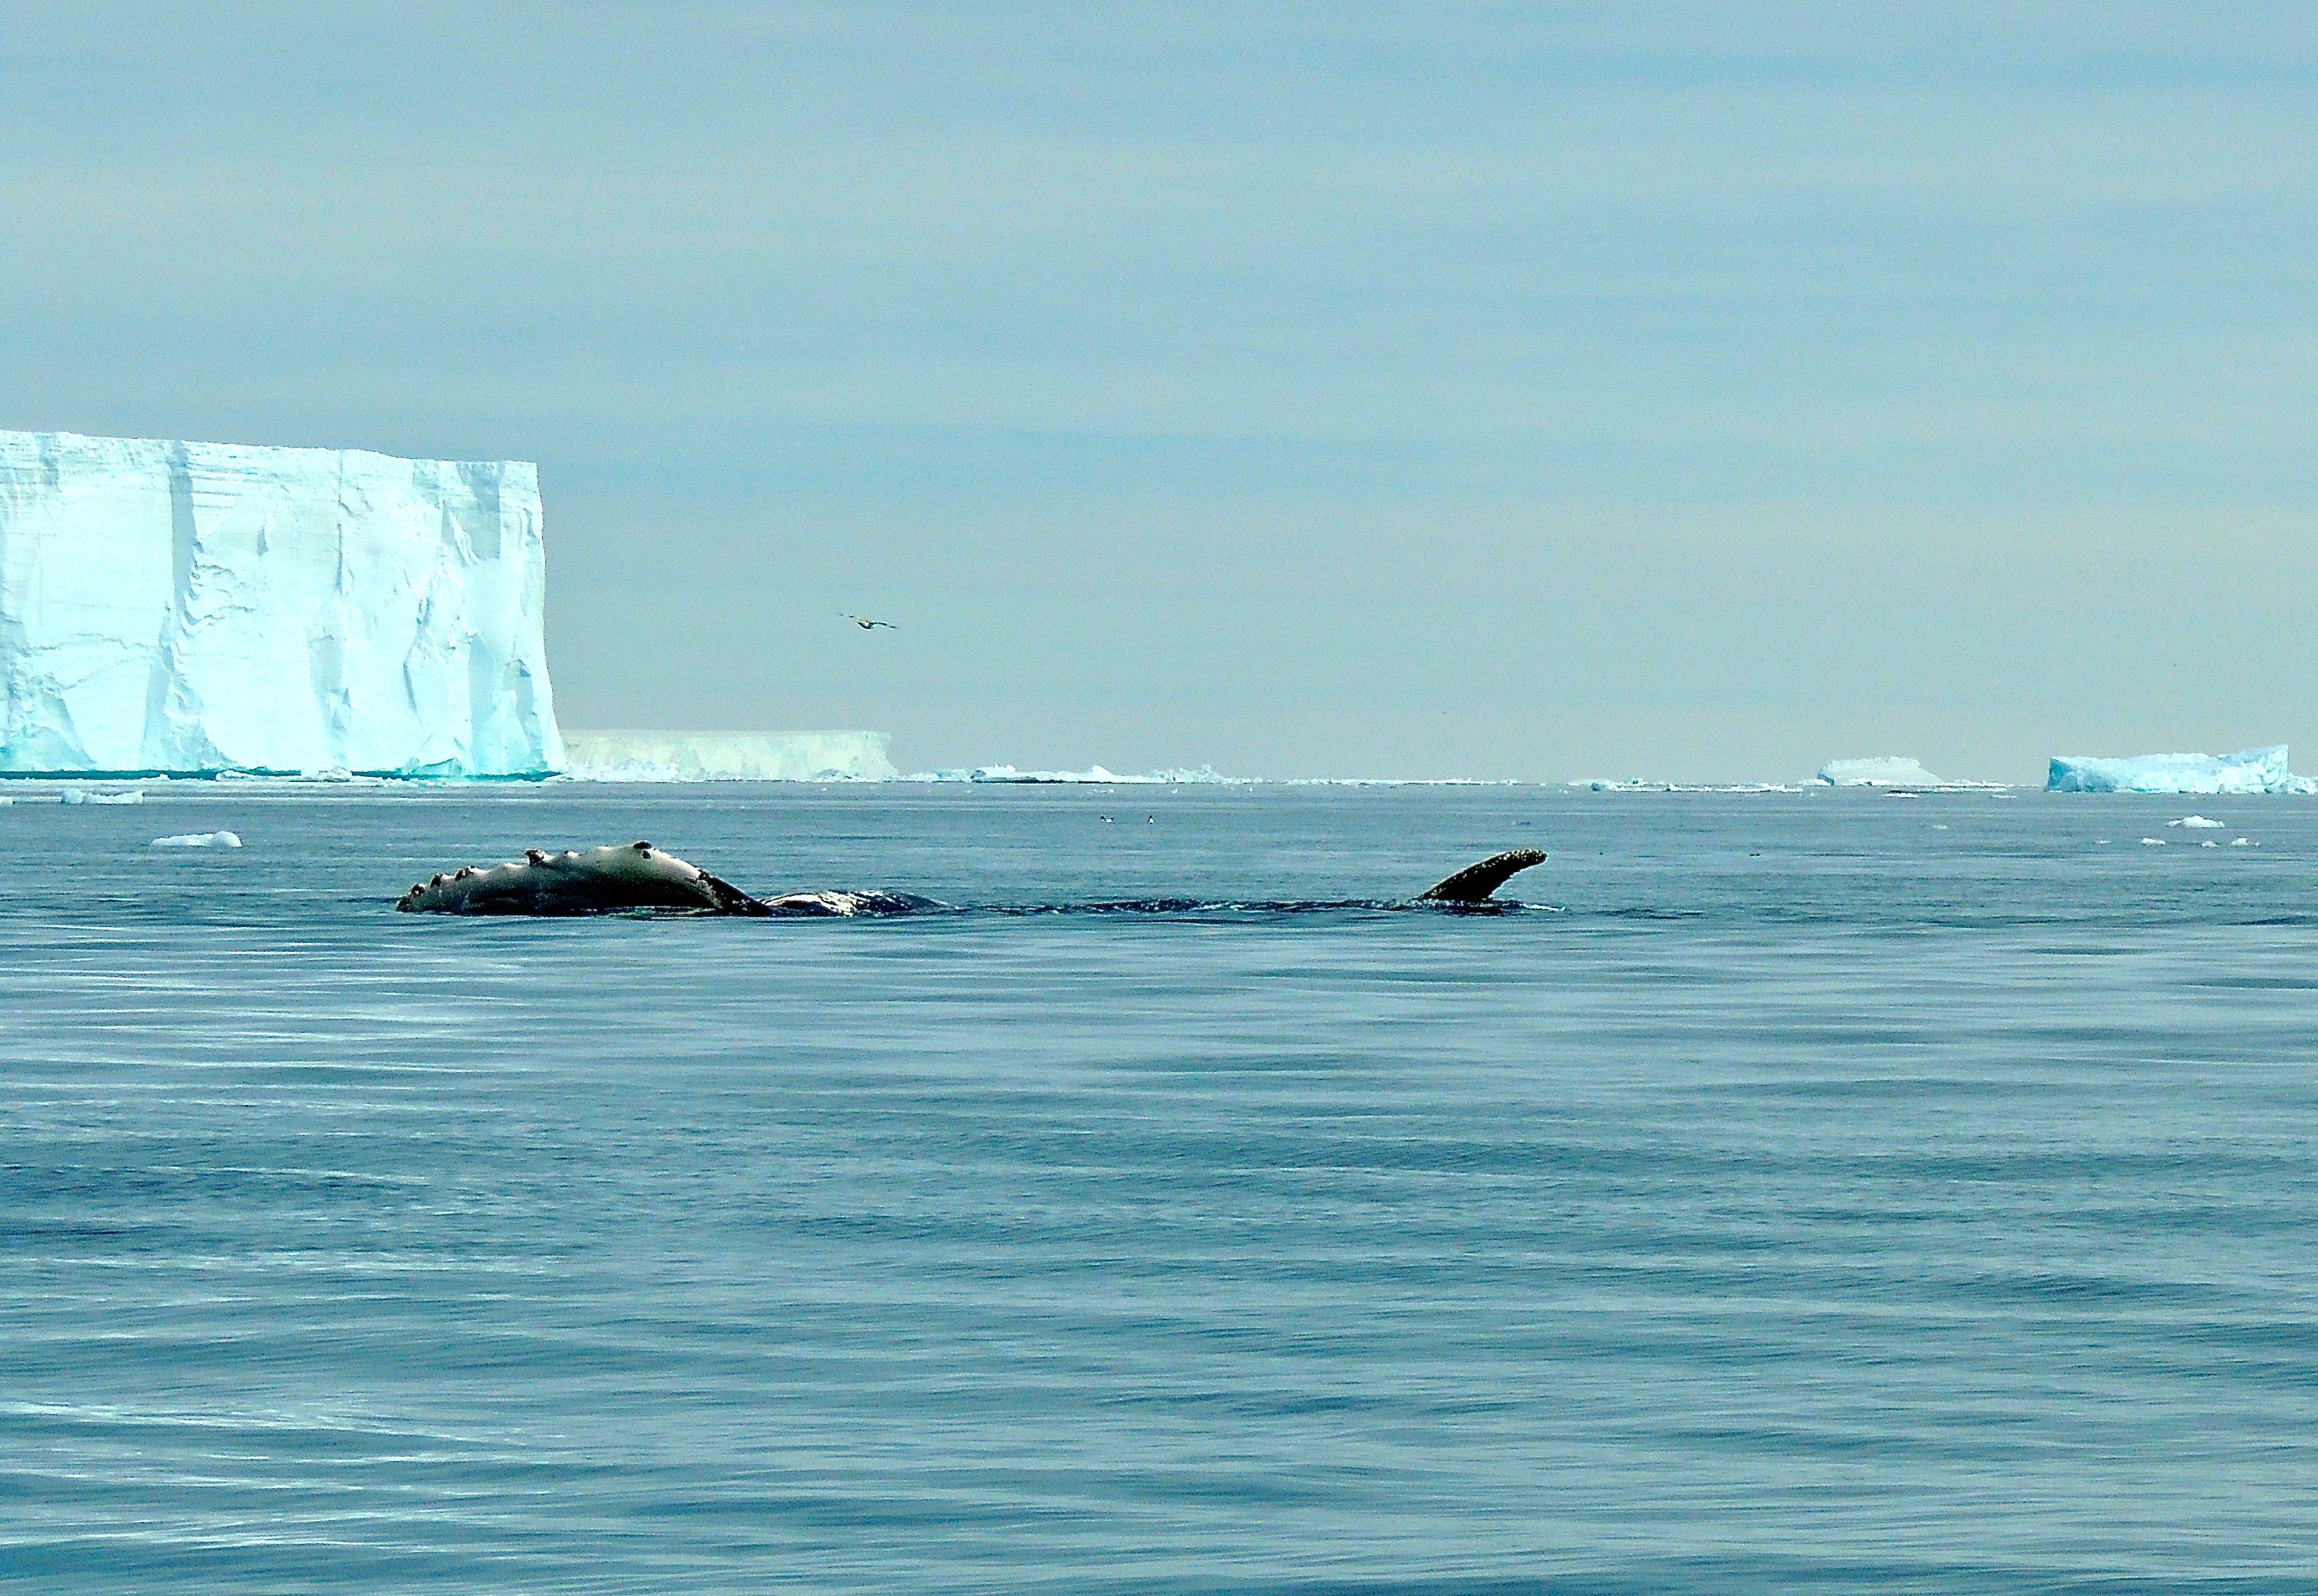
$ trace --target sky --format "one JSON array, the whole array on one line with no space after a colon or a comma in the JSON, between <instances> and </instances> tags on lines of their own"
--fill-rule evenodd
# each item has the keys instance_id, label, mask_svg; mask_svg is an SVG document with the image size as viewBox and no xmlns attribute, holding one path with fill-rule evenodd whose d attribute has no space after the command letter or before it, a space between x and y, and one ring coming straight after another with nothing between
<instances>
[{"instance_id":1,"label":"sky","mask_svg":"<svg viewBox=\"0 0 2318 1596\"><path fill-rule=\"evenodd\" d=\"M1798 780L1831 758L1900 753L1954 776L2038 781L2046 757L2294 742L2318 750L2318 9L2304 4L1137 4L635 3L0 4L0 426L538 461L548 512L549 660L567 728L884 729L902 766L1192 767L1253 775Z\"/></svg>"}]
</instances>

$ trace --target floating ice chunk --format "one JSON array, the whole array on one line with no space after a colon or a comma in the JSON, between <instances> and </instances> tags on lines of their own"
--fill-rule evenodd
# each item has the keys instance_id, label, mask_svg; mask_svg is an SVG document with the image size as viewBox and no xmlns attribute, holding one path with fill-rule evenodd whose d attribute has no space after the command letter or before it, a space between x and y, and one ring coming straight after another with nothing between
<instances>
[{"instance_id":1,"label":"floating ice chunk","mask_svg":"<svg viewBox=\"0 0 2318 1596\"><path fill-rule=\"evenodd\" d=\"M203 847L238 848L243 846L240 838L234 831L222 829L214 832L179 834L155 838L150 847L169 848L199 848Z\"/></svg>"},{"instance_id":2,"label":"floating ice chunk","mask_svg":"<svg viewBox=\"0 0 2318 1596\"><path fill-rule=\"evenodd\" d=\"M2145 837L2140 839L2143 846L2160 847L2167 846L2165 839L2150 837Z\"/></svg>"},{"instance_id":3,"label":"floating ice chunk","mask_svg":"<svg viewBox=\"0 0 2318 1596\"><path fill-rule=\"evenodd\" d=\"M110 805L130 805L141 803L145 798L141 790L116 792L88 792L76 788L67 788L60 794L58 802L69 805L91 804Z\"/></svg>"},{"instance_id":4,"label":"floating ice chunk","mask_svg":"<svg viewBox=\"0 0 2318 1596\"><path fill-rule=\"evenodd\" d=\"M2209 848L2216 847L2220 845L2215 840L2209 838L2202 841L2199 847Z\"/></svg>"},{"instance_id":5,"label":"floating ice chunk","mask_svg":"<svg viewBox=\"0 0 2318 1596\"><path fill-rule=\"evenodd\" d=\"M2242 835L2232 839L2229 846L2233 847L2255 847L2260 846L2251 838Z\"/></svg>"},{"instance_id":6,"label":"floating ice chunk","mask_svg":"<svg viewBox=\"0 0 2318 1596\"><path fill-rule=\"evenodd\" d=\"M2165 822L2169 828L2184 828L2195 829L2226 829L2226 822L2196 814L2192 814Z\"/></svg>"},{"instance_id":7,"label":"floating ice chunk","mask_svg":"<svg viewBox=\"0 0 2318 1596\"><path fill-rule=\"evenodd\" d=\"M2163 754L2119 758L2054 757L2050 763L2046 790L2054 792L2170 794L2318 794L2318 782L2291 774L2286 744L2219 756L2198 754Z\"/></svg>"}]
</instances>

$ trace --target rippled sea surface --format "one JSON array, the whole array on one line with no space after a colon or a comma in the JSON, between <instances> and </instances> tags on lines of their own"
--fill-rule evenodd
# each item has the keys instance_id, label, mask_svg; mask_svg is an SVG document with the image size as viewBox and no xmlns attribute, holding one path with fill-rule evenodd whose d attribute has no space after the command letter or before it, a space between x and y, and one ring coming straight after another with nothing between
<instances>
[{"instance_id":1,"label":"rippled sea surface","mask_svg":"<svg viewBox=\"0 0 2318 1596\"><path fill-rule=\"evenodd\" d=\"M2318 1590L2318 802L2277 800L1577 793L1518 789L526 789L306 794L177 785L135 807L15 802L0 819L0 1586L56 1592ZM642 836L756 890L877 885L933 894L967 912L887 921L463 921L391 912L412 879L459 863ZM1282 903L1386 901L1505 846L1552 849L1511 892L1541 907L1496 917ZM241 851L153 850L154 837L226 826ZM1169 913L1083 910L1137 898L1208 904Z\"/></svg>"}]
</instances>

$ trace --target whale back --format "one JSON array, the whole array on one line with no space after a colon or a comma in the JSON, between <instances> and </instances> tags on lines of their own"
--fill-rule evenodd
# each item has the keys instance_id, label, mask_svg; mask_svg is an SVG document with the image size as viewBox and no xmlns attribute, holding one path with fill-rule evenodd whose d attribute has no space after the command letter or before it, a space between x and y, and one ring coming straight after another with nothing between
<instances>
[{"instance_id":1,"label":"whale back","mask_svg":"<svg viewBox=\"0 0 2318 1596\"><path fill-rule=\"evenodd\" d=\"M766 901L764 910L776 917L813 918L886 917L943 909L938 901L912 894L882 891L816 890L787 893Z\"/></svg>"},{"instance_id":2,"label":"whale back","mask_svg":"<svg viewBox=\"0 0 2318 1596\"><path fill-rule=\"evenodd\" d=\"M631 845L553 853L533 850L525 858L487 867L468 868L413 885L396 906L403 911L470 914L577 915L643 910L669 910L709 913L761 915L768 911L759 901L682 859L642 841Z\"/></svg>"},{"instance_id":3,"label":"whale back","mask_svg":"<svg viewBox=\"0 0 2318 1596\"><path fill-rule=\"evenodd\" d=\"M1514 875L1543 861L1548 856L1541 850L1523 848L1499 853L1459 871L1421 894L1416 901L1456 904L1474 904L1488 901L1496 890Z\"/></svg>"}]
</instances>

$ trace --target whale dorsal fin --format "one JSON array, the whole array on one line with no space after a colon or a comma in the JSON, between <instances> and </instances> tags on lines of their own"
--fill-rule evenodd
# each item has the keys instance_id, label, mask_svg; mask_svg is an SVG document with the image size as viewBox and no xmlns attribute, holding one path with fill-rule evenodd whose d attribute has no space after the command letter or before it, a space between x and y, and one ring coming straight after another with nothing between
<instances>
[{"instance_id":1,"label":"whale dorsal fin","mask_svg":"<svg viewBox=\"0 0 2318 1596\"><path fill-rule=\"evenodd\" d=\"M1504 883L1514 875L1543 861L1548 856L1541 850L1523 848L1499 853L1455 873L1420 895L1417 901L1458 903L1477 903L1487 901Z\"/></svg>"}]
</instances>

